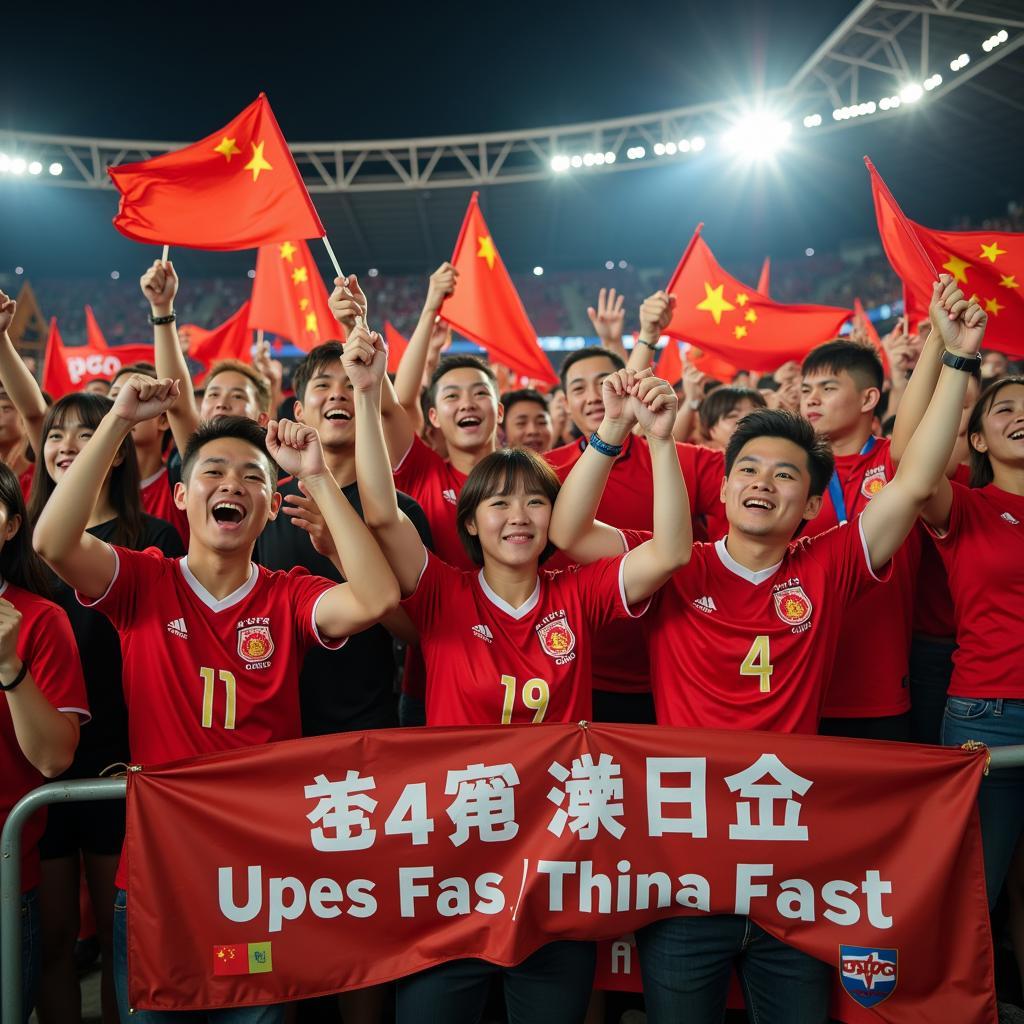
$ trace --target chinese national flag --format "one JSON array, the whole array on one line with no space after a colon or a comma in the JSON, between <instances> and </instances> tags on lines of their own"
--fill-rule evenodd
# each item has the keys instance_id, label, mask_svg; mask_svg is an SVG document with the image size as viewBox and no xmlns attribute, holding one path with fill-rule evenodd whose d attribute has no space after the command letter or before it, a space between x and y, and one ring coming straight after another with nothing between
<instances>
[{"instance_id":1,"label":"chinese national flag","mask_svg":"<svg viewBox=\"0 0 1024 1024\"><path fill-rule=\"evenodd\" d=\"M487 350L491 361L506 365L517 374L547 384L556 384L557 378L547 357L538 344L536 332L531 324L518 294L496 248L478 205L478 194L474 191L455 248L451 262L460 273L455 293L444 301L438 314L455 330Z\"/></svg>"},{"instance_id":2,"label":"chinese national flag","mask_svg":"<svg viewBox=\"0 0 1024 1024\"><path fill-rule=\"evenodd\" d=\"M813 347L837 335L842 324L851 317L851 311L830 306L781 304L747 287L721 269L701 235L699 225L666 290L677 298L673 318L664 333L691 342L733 364L750 370L771 371L790 360L800 361Z\"/></svg>"},{"instance_id":3,"label":"chinese national flag","mask_svg":"<svg viewBox=\"0 0 1024 1024\"><path fill-rule=\"evenodd\" d=\"M727 384L731 383L740 371L737 367L712 353L704 351L696 346L690 345L685 351L685 360L687 364L694 367L709 377Z\"/></svg>"},{"instance_id":4,"label":"chinese national flag","mask_svg":"<svg viewBox=\"0 0 1024 1024\"><path fill-rule=\"evenodd\" d=\"M305 240L298 239L260 247L258 254L249 315L249 327L285 337L302 350L307 351L329 340L344 340L344 329L333 317L328 304L328 293Z\"/></svg>"},{"instance_id":5,"label":"chinese national flag","mask_svg":"<svg viewBox=\"0 0 1024 1024\"><path fill-rule=\"evenodd\" d=\"M876 328L868 316L859 297L854 299L854 318L856 323L860 324L865 333L881 359L886 377L890 376L890 369L888 358Z\"/></svg>"},{"instance_id":6,"label":"chinese national flag","mask_svg":"<svg viewBox=\"0 0 1024 1024\"><path fill-rule=\"evenodd\" d=\"M213 972L214 976L235 975L245 975L249 973L249 961L248 946L245 942L226 945L217 945L213 947Z\"/></svg>"},{"instance_id":7,"label":"chinese national flag","mask_svg":"<svg viewBox=\"0 0 1024 1024\"><path fill-rule=\"evenodd\" d=\"M674 387L680 382L683 374L683 365L680 356L678 339L669 338L658 360L656 367L656 375Z\"/></svg>"},{"instance_id":8,"label":"chinese national flag","mask_svg":"<svg viewBox=\"0 0 1024 1024\"><path fill-rule=\"evenodd\" d=\"M122 197L114 225L125 236L142 242L218 250L234 250L256 247L290 238L324 237L325 232L264 93L223 128L200 141L152 160L110 167L107 171Z\"/></svg>"},{"instance_id":9,"label":"chinese national flag","mask_svg":"<svg viewBox=\"0 0 1024 1024\"><path fill-rule=\"evenodd\" d=\"M408 347L409 341L388 321L384 322L384 335L388 350L387 373L396 373L402 357Z\"/></svg>"},{"instance_id":10,"label":"chinese national flag","mask_svg":"<svg viewBox=\"0 0 1024 1024\"><path fill-rule=\"evenodd\" d=\"M109 347L96 319L92 307L86 304L85 309L86 331L86 344L98 350L105 349Z\"/></svg>"},{"instance_id":11,"label":"chinese national flag","mask_svg":"<svg viewBox=\"0 0 1024 1024\"><path fill-rule=\"evenodd\" d=\"M79 390L92 380L101 379L112 381L122 367L140 361L154 362L154 351L152 346L142 345L129 345L110 347L93 343L68 347L63 344L55 317L51 320L45 355L42 386L55 400L71 392Z\"/></svg>"},{"instance_id":12,"label":"chinese national flag","mask_svg":"<svg viewBox=\"0 0 1024 1024\"><path fill-rule=\"evenodd\" d=\"M968 298L976 298L989 315L984 346L1017 357L1024 357L1024 233L983 231L951 232L932 230L906 218L871 162L865 158L871 178L877 222L883 246L892 268L903 282L906 312L912 325L927 318L933 281L943 272L950 273Z\"/></svg>"},{"instance_id":13,"label":"chinese national flag","mask_svg":"<svg viewBox=\"0 0 1024 1024\"><path fill-rule=\"evenodd\" d=\"M760 274L757 290L763 296L768 297L770 290L770 257L765 257Z\"/></svg>"},{"instance_id":14,"label":"chinese national flag","mask_svg":"<svg viewBox=\"0 0 1024 1024\"><path fill-rule=\"evenodd\" d=\"M191 324L183 325L178 332L180 337L187 339L189 357L209 368L215 363L224 359L234 359L250 363L252 359L252 334L248 323L250 304L248 300L227 320L217 327L209 330Z\"/></svg>"}]
</instances>

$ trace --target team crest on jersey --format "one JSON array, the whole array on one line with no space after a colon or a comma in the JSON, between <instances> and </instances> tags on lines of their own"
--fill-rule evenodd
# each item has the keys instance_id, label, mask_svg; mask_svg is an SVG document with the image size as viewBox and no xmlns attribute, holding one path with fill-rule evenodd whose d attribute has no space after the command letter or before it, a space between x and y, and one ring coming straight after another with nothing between
<instances>
[{"instance_id":1,"label":"team crest on jersey","mask_svg":"<svg viewBox=\"0 0 1024 1024\"><path fill-rule=\"evenodd\" d=\"M874 1007L889 997L896 988L898 977L897 972L898 950L840 944L839 951L841 981L844 989L857 1003L867 1008Z\"/></svg>"},{"instance_id":2,"label":"team crest on jersey","mask_svg":"<svg viewBox=\"0 0 1024 1024\"><path fill-rule=\"evenodd\" d=\"M562 614L538 626L537 631L539 640L544 651L553 658L558 659L567 657L572 654L576 641L575 635L569 626L566 615Z\"/></svg>"},{"instance_id":3,"label":"team crest on jersey","mask_svg":"<svg viewBox=\"0 0 1024 1024\"><path fill-rule=\"evenodd\" d=\"M872 467L866 474L862 486L861 491L864 497L871 499L886 485L885 465Z\"/></svg>"},{"instance_id":4,"label":"team crest on jersey","mask_svg":"<svg viewBox=\"0 0 1024 1024\"><path fill-rule=\"evenodd\" d=\"M238 626L238 641L237 648L239 656L248 663L266 662L271 656L274 650L274 642L268 625Z\"/></svg>"},{"instance_id":5,"label":"team crest on jersey","mask_svg":"<svg viewBox=\"0 0 1024 1024\"><path fill-rule=\"evenodd\" d=\"M792 626L798 626L808 621L813 611L812 605L801 585L797 583L774 592L773 596L776 612L782 621Z\"/></svg>"}]
</instances>

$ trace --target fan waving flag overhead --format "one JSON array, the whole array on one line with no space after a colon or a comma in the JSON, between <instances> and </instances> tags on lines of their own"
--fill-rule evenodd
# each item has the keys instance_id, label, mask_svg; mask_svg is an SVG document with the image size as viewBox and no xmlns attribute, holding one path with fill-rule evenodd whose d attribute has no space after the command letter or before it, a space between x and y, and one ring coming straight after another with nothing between
<instances>
[{"instance_id":1,"label":"fan waving flag overhead","mask_svg":"<svg viewBox=\"0 0 1024 1024\"><path fill-rule=\"evenodd\" d=\"M137 241L214 250L239 250L294 238L322 237L326 234L264 93L223 128L200 141L176 151L142 162L110 167L107 171L122 197L114 226L123 234Z\"/></svg>"},{"instance_id":2,"label":"fan waving flag overhead","mask_svg":"<svg viewBox=\"0 0 1024 1024\"><path fill-rule=\"evenodd\" d=\"M701 235L699 224L666 290L677 298L672 319L664 333L695 344L737 366L752 370L771 371L790 360L800 361L815 346L836 336L843 323L851 317L852 311L835 307L811 305L786 305L775 301L744 285L721 269Z\"/></svg>"},{"instance_id":3,"label":"fan waving flag overhead","mask_svg":"<svg viewBox=\"0 0 1024 1024\"><path fill-rule=\"evenodd\" d=\"M457 331L487 350L491 361L505 365L518 374L546 384L554 384L557 380L552 365L538 343L537 335L528 318L520 298L495 246L478 204L478 193L473 192L451 261L459 273L458 284L454 293L445 300L438 314Z\"/></svg>"},{"instance_id":4,"label":"fan waving flag overhead","mask_svg":"<svg viewBox=\"0 0 1024 1024\"><path fill-rule=\"evenodd\" d=\"M952 275L968 298L977 300L989 315L984 346L1015 356L1024 356L1024 233L986 231L952 232L932 230L907 219L871 162L864 158L870 174L879 233L889 262L904 284L905 309L911 325L927 318L932 283L941 272Z\"/></svg>"}]
</instances>

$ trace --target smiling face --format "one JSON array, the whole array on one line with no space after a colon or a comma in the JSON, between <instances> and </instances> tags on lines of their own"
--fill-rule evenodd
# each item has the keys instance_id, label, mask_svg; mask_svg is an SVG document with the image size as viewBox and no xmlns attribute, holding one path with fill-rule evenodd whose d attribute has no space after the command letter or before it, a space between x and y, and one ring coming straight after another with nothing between
<instances>
[{"instance_id":1,"label":"smiling face","mask_svg":"<svg viewBox=\"0 0 1024 1024\"><path fill-rule=\"evenodd\" d=\"M554 436L552 422L546 406L530 400L521 400L505 409L503 422L508 446L529 448L541 454L548 451L552 446Z\"/></svg>"},{"instance_id":2,"label":"smiling face","mask_svg":"<svg viewBox=\"0 0 1024 1024\"><path fill-rule=\"evenodd\" d=\"M448 448L466 451L478 451L493 445L500 407L491 382L483 371L470 367L457 367L447 372L437 381L435 405L429 411L430 422L442 432Z\"/></svg>"},{"instance_id":3,"label":"smiling face","mask_svg":"<svg viewBox=\"0 0 1024 1024\"><path fill-rule=\"evenodd\" d=\"M520 483L508 494L492 494L478 504L472 518L467 521L465 530L478 539L484 556L485 565L489 562L518 567L537 563L548 542L548 529L553 506L548 496L539 491L535 491Z\"/></svg>"},{"instance_id":4,"label":"smiling face","mask_svg":"<svg viewBox=\"0 0 1024 1024\"><path fill-rule=\"evenodd\" d=\"M43 461L48 474L55 483L59 483L74 460L81 452L94 433L95 428L80 421L74 410L70 409L67 416L61 420L55 420L43 439Z\"/></svg>"},{"instance_id":5,"label":"smiling face","mask_svg":"<svg viewBox=\"0 0 1024 1024\"><path fill-rule=\"evenodd\" d=\"M295 406L295 419L318 431L324 449L354 446L355 436L354 408L352 395L353 389L342 363L338 360L331 360L319 368L306 385L304 394Z\"/></svg>"},{"instance_id":6,"label":"smiling face","mask_svg":"<svg viewBox=\"0 0 1024 1024\"><path fill-rule=\"evenodd\" d=\"M874 387L860 388L851 374L845 370L837 371L822 369L810 373L803 377L801 385L800 413L812 423L817 434L835 441L859 430L866 416L869 424L872 413L880 400L880 391Z\"/></svg>"},{"instance_id":7,"label":"smiling face","mask_svg":"<svg viewBox=\"0 0 1024 1024\"><path fill-rule=\"evenodd\" d=\"M970 444L976 451L987 453L991 463L1016 468L1024 466L1024 384L1015 383L1000 387L981 419L981 430L971 433Z\"/></svg>"},{"instance_id":8,"label":"smiling face","mask_svg":"<svg viewBox=\"0 0 1024 1024\"><path fill-rule=\"evenodd\" d=\"M722 496L730 526L751 537L788 542L794 535L802 519L812 519L821 508L821 496L810 497L810 476L807 452L792 441L778 437L764 436L751 439L738 453L730 473L723 483Z\"/></svg>"},{"instance_id":9,"label":"smiling face","mask_svg":"<svg viewBox=\"0 0 1024 1024\"><path fill-rule=\"evenodd\" d=\"M565 389L570 417L577 428L587 438L600 427L604 416L604 409L601 391L603 379L616 371L616 365L608 356L596 355L583 358L572 364L566 374Z\"/></svg>"},{"instance_id":10,"label":"smiling face","mask_svg":"<svg viewBox=\"0 0 1024 1024\"><path fill-rule=\"evenodd\" d=\"M223 554L251 549L268 520L275 518L282 498L275 488L275 475L266 453L241 438L222 437L211 440L200 449L186 479L175 487L175 504L187 513L192 542Z\"/></svg>"},{"instance_id":11,"label":"smiling face","mask_svg":"<svg viewBox=\"0 0 1024 1024\"><path fill-rule=\"evenodd\" d=\"M242 416L262 423L265 419L255 384L243 374L232 370L223 370L207 382L200 407L199 414L201 420L212 420L220 416L229 415Z\"/></svg>"}]
</instances>

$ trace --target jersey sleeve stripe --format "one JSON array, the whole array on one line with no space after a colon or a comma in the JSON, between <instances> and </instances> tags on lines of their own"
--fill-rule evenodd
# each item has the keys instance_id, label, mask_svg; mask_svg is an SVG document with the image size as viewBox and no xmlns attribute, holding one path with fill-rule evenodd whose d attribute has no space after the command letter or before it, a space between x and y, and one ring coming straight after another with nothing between
<instances>
[{"instance_id":1,"label":"jersey sleeve stripe","mask_svg":"<svg viewBox=\"0 0 1024 1024\"><path fill-rule=\"evenodd\" d=\"M872 578L879 582L886 582L891 578L892 572L892 558L887 564L885 570L882 575L877 575L873 568L869 549L863 529L862 519L859 515L857 518L857 526L866 565L869 573Z\"/></svg>"},{"instance_id":2,"label":"jersey sleeve stripe","mask_svg":"<svg viewBox=\"0 0 1024 1024\"><path fill-rule=\"evenodd\" d=\"M626 560L629 556L631 552L628 552L620 559L618 573L618 580L620 600L627 614L630 618L639 618L644 615L650 606L653 596L649 596L638 609L635 613L628 603L625 591L624 578L624 567Z\"/></svg>"},{"instance_id":3,"label":"jersey sleeve stripe","mask_svg":"<svg viewBox=\"0 0 1024 1024\"><path fill-rule=\"evenodd\" d=\"M91 721L91 713L87 710L82 708L70 706L62 706L55 709L64 713L74 713L78 715L80 719L80 725L84 725Z\"/></svg>"},{"instance_id":4,"label":"jersey sleeve stripe","mask_svg":"<svg viewBox=\"0 0 1024 1024\"><path fill-rule=\"evenodd\" d=\"M349 638L345 637L328 639L321 634L318 628L316 619L317 615L317 609L320 602L334 587L324 589L324 591L315 599L311 612L311 624L312 632L319 644L326 649L331 650L340 650L347 642Z\"/></svg>"}]
</instances>

